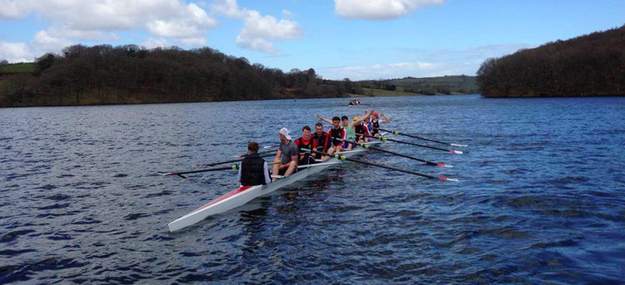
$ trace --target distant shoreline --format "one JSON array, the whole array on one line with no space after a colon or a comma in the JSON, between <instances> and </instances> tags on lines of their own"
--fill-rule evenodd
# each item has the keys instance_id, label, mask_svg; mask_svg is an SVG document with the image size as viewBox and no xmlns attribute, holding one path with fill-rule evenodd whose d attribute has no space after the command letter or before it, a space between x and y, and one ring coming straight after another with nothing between
<instances>
[{"instance_id":1,"label":"distant shoreline","mask_svg":"<svg viewBox=\"0 0 625 285\"><path fill-rule=\"evenodd\" d=\"M266 99L244 100L223 100L201 101L177 102L153 102L139 103L135 102L119 103L105 103L83 104L52 105L43 105L21 106L0 106L0 109L19 108L37 108L60 107L81 107L104 106L114 106L137 105L150 105L154 104L158 105L165 104L178 104L207 103L230 102L262 101L293 100L304 100L327 99L347 99L345 104L348 104L350 98L364 98L362 99L381 97L402 97L423 96L434 97L464 95L481 95L479 94L438 94L434 95L416 94L394 95L373 95L375 96L353 94L349 94L345 97L327 97L305 98L276 98Z\"/></svg>"}]
</instances>

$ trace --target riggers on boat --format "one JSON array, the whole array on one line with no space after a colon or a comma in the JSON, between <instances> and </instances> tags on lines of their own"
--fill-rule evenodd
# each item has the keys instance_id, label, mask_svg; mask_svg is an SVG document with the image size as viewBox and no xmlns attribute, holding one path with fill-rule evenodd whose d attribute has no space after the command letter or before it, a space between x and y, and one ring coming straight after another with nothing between
<instances>
[{"instance_id":1,"label":"riggers on boat","mask_svg":"<svg viewBox=\"0 0 625 285\"><path fill-rule=\"evenodd\" d=\"M298 166L299 171L293 174L266 185L248 186L240 187L204 205L176 220L168 224L169 231L174 232L193 225L201 221L210 216L225 212L241 206L258 197L266 195L279 189L304 179L309 176L316 174L334 165L343 163L343 161L332 157L328 161L315 164ZM349 151L341 152L341 155L348 158L361 153L366 152L369 148L359 148ZM373 141L366 144L378 144L383 143L380 141Z\"/></svg>"}]
</instances>

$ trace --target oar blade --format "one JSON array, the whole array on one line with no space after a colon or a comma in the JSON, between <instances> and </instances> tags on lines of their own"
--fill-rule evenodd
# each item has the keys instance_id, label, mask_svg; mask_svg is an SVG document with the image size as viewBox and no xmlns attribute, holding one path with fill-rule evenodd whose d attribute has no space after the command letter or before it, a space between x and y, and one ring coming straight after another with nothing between
<instances>
[{"instance_id":1,"label":"oar blade","mask_svg":"<svg viewBox=\"0 0 625 285\"><path fill-rule=\"evenodd\" d=\"M438 177L438 180L442 181L455 182L459 182L459 179L444 177Z\"/></svg>"},{"instance_id":2,"label":"oar blade","mask_svg":"<svg viewBox=\"0 0 625 285\"><path fill-rule=\"evenodd\" d=\"M464 154L464 152L462 151L451 149L448 151L455 154Z\"/></svg>"},{"instance_id":3,"label":"oar blade","mask_svg":"<svg viewBox=\"0 0 625 285\"><path fill-rule=\"evenodd\" d=\"M449 145L459 147L468 147L468 145L462 144L458 144L452 143Z\"/></svg>"}]
</instances>

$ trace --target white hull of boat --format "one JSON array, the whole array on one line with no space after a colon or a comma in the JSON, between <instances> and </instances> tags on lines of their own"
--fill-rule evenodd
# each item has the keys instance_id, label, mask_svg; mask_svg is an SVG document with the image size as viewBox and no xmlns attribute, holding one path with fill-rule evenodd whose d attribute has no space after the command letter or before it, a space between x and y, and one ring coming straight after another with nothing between
<instances>
[{"instance_id":1,"label":"white hull of boat","mask_svg":"<svg viewBox=\"0 0 625 285\"><path fill-rule=\"evenodd\" d=\"M280 179L267 185L260 185L248 187L240 187L202 206L180 218L168 224L169 231L174 232L195 224L210 216L225 212L241 206L258 197L266 195L281 188L302 180L308 177L332 166L341 163L338 159L332 158L326 162L320 163L312 167L302 168L296 173L288 177ZM354 150L340 153L348 157L367 151L367 149L359 148ZM368 144L379 144L379 141L375 141Z\"/></svg>"}]
</instances>

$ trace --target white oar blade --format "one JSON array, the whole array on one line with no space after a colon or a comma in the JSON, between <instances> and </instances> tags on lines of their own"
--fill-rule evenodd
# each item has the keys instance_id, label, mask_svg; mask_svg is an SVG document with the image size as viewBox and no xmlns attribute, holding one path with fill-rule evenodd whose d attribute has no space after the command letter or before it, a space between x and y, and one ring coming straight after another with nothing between
<instances>
[{"instance_id":1,"label":"white oar blade","mask_svg":"<svg viewBox=\"0 0 625 285\"><path fill-rule=\"evenodd\" d=\"M468 147L468 145L460 144L456 144L452 143L451 146L462 147Z\"/></svg>"}]
</instances>

